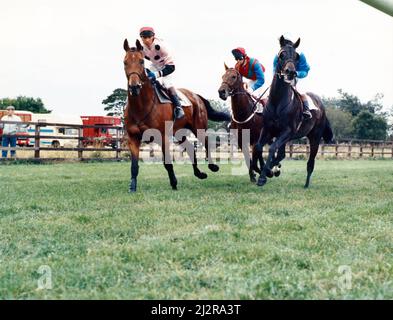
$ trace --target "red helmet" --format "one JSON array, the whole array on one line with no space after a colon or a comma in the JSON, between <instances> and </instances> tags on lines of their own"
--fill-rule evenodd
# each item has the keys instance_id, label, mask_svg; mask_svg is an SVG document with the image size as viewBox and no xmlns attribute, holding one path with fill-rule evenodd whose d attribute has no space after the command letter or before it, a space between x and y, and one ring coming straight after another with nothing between
<instances>
[{"instance_id":1,"label":"red helmet","mask_svg":"<svg viewBox=\"0 0 393 320\"><path fill-rule=\"evenodd\" d=\"M140 30L140 36L143 37L150 37L155 35L155 32L153 28L151 27L142 27Z\"/></svg>"},{"instance_id":2,"label":"red helmet","mask_svg":"<svg viewBox=\"0 0 393 320\"><path fill-rule=\"evenodd\" d=\"M241 47L238 47L234 49L233 48L232 53L236 60L243 59L247 56L245 49Z\"/></svg>"}]
</instances>

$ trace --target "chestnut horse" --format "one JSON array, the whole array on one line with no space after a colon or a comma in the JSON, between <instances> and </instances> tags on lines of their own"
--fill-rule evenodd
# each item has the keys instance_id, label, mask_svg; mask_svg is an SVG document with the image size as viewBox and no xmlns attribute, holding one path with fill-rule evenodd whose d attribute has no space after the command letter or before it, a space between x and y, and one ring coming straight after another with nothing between
<instances>
[{"instance_id":1,"label":"chestnut horse","mask_svg":"<svg viewBox=\"0 0 393 320\"><path fill-rule=\"evenodd\" d=\"M333 133L321 100L317 95L311 93L307 93L317 108L311 109L312 119L308 120L304 120L302 115L303 109L302 99L299 94L293 86L296 81L296 66L299 56L296 50L300 43L300 39L293 44L288 42L281 35L280 42L281 49L278 54L278 61L271 87L268 102L264 112L264 119L260 137L257 146L261 151L265 144L276 138L274 142L270 145L268 157L258 181L258 186L263 186L267 181L266 177L272 167L278 164L281 160L285 158L285 146L287 142L306 136L309 140L310 146L310 152L309 159L307 163L307 176L304 188L309 188L311 175L314 169L315 159L319 148L319 144L322 138L329 144L333 138Z\"/></svg>"},{"instance_id":2,"label":"chestnut horse","mask_svg":"<svg viewBox=\"0 0 393 320\"><path fill-rule=\"evenodd\" d=\"M207 158L209 163L208 168L215 173L219 170L218 166L212 162L207 135L205 133L209 119L215 121L230 121L229 114L215 111L206 99L186 89L180 89L190 101L192 105L188 107L184 108L185 116L173 122L173 106L169 103L160 103L156 94L152 83L147 77L144 65L144 59L143 48L138 39L135 47L130 48L126 38L123 46L126 53L124 60L124 68L127 79L128 95L127 104L124 112L125 128L128 134L128 144L131 154L131 176L129 192L135 192L137 189L137 178L139 170L138 159L139 161L139 151L143 134L147 129L154 129L161 134L159 143L161 144L164 166L168 173L170 184L173 190L177 190L177 180L173 169L173 165L169 153L169 139L172 137L165 131L166 123L171 122L172 128L174 134L181 129L188 129L205 145ZM183 135L181 141L186 150L192 163L194 175L200 179L205 179L208 175L198 169L196 155L193 145Z\"/></svg>"},{"instance_id":3,"label":"chestnut horse","mask_svg":"<svg viewBox=\"0 0 393 320\"><path fill-rule=\"evenodd\" d=\"M250 181L252 182L256 182L256 173L261 173L260 167L261 169L265 165L262 156L262 152L258 152L255 146L258 140L263 122L261 113L256 113L256 103L244 88L241 74L235 68L228 68L226 64L224 64L226 71L222 78L223 80L218 92L221 99L225 101L229 96L231 97L232 117L230 128L238 130L238 145L242 151L249 171ZM243 141L244 133L245 130L249 130L249 141ZM249 144L252 149L252 155L251 160L249 153ZM259 160L260 168L258 168L258 162ZM279 173L276 174L278 177Z\"/></svg>"}]
</instances>

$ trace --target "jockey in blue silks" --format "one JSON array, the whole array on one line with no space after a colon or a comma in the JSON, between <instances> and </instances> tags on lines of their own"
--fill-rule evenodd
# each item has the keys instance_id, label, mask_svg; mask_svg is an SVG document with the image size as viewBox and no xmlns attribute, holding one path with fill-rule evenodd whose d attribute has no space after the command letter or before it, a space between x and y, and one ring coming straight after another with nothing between
<instances>
[{"instance_id":1,"label":"jockey in blue silks","mask_svg":"<svg viewBox=\"0 0 393 320\"><path fill-rule=\"evenodd\" d=\"M308 64L305 56L304 53L300 53L299 58L295 65L297 74L297 79L301 79L307 77L310 68L309 64ZM297 90L301 96L302 101L304 107L303 114L307 119L311 119L312 115L309 108L309 103L307 97L308 96L304 93L300 92L299 88L297 85ZM291 35L287 34L283 35L285 40L290 44L292 45L297 41ZM276 69L278 61L278 56L276 55L274 59L274 63L273 70L277 70Z\"/></svg>"}]
</instances>

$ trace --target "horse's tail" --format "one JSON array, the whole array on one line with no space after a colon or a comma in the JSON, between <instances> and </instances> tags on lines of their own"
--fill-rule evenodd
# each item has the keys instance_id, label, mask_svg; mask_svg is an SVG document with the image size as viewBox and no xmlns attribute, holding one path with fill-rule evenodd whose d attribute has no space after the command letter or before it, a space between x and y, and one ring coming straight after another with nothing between
<instances>
[{"instance_id":1,"label":"horse's tail","mask_svg":"<svg viewBox=\"0 0 393 320\"><path fill-rule=\"evenodd\" d=\"M334 139L333 138L334 136L333 131L331 127L330 123L327 117L326 118L325 127L322 136L326 144L333 143L334 143Z\"/></svg>"},{"instance_id":2,"label":"horse's tail","mask_svg":"<svg viewBox=\"0 0 393 320\"><path fill-rule=\"evenodd\" d=\"M203 96L198 95L202 101L203 101L207 111L208 117L208 119L213 121L218 122L231 121L231 117L229 113L218 111L214 110L209 101L202 97Z\"/></svg>"}]
</instances>

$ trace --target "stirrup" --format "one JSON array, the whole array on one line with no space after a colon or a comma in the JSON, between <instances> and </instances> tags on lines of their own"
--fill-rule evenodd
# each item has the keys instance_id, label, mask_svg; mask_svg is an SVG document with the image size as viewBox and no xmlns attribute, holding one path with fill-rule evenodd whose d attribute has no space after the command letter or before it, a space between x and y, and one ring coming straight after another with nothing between
<instances>
[{"instance_id":1,"label":"stirrup","mask_svg":"<svg viewBox=\"0 0 393 320\"><path fill-rule=\"evenodd\" d=\"M178 107L175 107L174 111L174 115L176 119L180 119L184 117L185 115L184 111L182 107L176 106Z\"/></svg>"}]
</instances>

